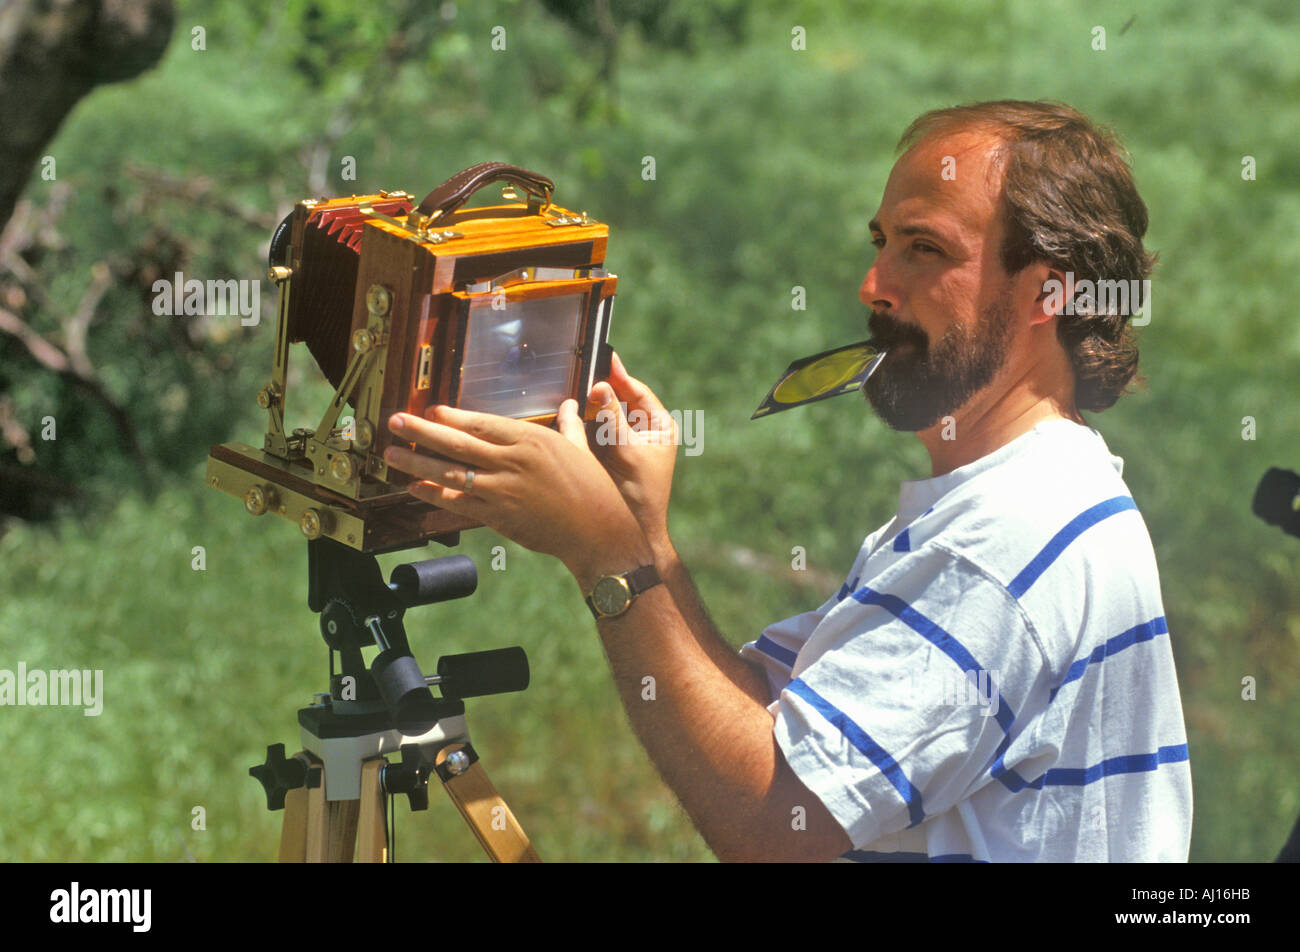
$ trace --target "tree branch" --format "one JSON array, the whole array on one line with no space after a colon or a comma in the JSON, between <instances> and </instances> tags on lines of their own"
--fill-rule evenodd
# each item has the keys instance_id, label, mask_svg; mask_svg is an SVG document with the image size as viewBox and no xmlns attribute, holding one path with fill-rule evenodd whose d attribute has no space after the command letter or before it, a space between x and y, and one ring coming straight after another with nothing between
<instances>
[{"instance_id":1,"label":"tree branch","mask_svg":"<svg viewBox=\"0 0 1300 952\"><path fill-rule=\"evenodd\" d=\"M125 408L109 394L100 380L92 374L87 375L72 357L33 329L17 315L0 306L0 331L17 339L39 363L78 386L108 412L129 452L140 468L143 475L147 475L146 461L138 440L135 429Z\"/></svg>"},{"instance_id":2,"label":"tree branch","mask_svg":"<svg viewBox=\"0 0 1300 952\"><path fill-rule=\"evenodd\" d=\"M144 184L150 191L181 199L191 204L203 203L226 216L235 218L262 231L269 231L277 225L279 220L274 214L238 203L226 197L213 180L203 176L188 178L178 178L158 169L128 163L123 170L130 177Z\"/></svg>"}]
</instances>

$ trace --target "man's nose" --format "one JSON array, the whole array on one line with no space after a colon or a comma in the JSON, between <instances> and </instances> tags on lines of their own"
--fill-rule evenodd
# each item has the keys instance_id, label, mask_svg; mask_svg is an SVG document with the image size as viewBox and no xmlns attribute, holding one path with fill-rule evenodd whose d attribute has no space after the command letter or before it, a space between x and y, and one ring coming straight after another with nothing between
<instances>
[{"instance_id":1,"label":"man's nose","mask_svg":"<svg viewBox=\"0 0 1300 952\"><path fill-rule=\"evenodd\" d=\"M859 290L859 297L863 304L872 309L892 312L898 310L899 296L896 287L881 266L881 257L879 256L868 271Z\"/></svg>"}]
</instances>

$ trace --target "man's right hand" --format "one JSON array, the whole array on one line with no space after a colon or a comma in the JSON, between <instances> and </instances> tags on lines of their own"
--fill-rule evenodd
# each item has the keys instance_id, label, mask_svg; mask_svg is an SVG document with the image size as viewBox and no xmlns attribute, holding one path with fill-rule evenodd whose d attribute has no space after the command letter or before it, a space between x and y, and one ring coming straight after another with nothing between
<instances>
[{"instance_id":1,"label":"man's right hand","mask_svg":"<svg viewBox=\"0 0 1300 952\"><path fill-rule=\"evenodd\" d=\"M679 438L677 425L648 386L628 374L616 352L612 357L610 377L592 387L585 416L596 421L589 429L593 451L609 473L657 554L671 551L667 527L667 513Z\"/></svg>"}]
</instances>

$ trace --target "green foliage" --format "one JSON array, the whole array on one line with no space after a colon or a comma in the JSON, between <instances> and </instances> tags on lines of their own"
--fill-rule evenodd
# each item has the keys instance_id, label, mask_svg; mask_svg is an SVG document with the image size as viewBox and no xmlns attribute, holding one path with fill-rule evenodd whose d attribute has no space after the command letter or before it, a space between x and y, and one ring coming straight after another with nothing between
<instances>
[{"instance_id":1,"label":"green foliage","mask_svg":"<svg viewBox=\"0 0 1300 952\"><path fill-rule=\"evenodd\" d=\"M892 515L899 480L928 476L926 453L845 397L751 424L748 415L789 359L866 335L857 289L872 257L868 230L903 127L924 109L983 98L1061 98L1116 129L1129 147L1161 257L1141 346L1150 387L1091 420L1118 455L1156 545L1189 733L1196 797L1193 860L1270 860L1300 809L1293 726L1300 717L1300 591L1294 583L1296 546L1249 515L1250 494L1268 465L1299 468L1300 418L1292 410L1300 344L1287 303L1300 295L1293 226L1300 211L1295 13L1286 2L1235 9L1230 22L1207 0L1128 7L1115 3L799 3L611 4L620 40L611 60L587 5L510 3L372 4L295 1L270 6L190 0L163 65L138 81L92 94L49 147L74 194L61 225L69 246L41 265L51 302L38 329L53 329L53 308L74 306L95 262L112 253L136 270L104 299L89 347L111 393L133 414L146 464L165 488L151 499L101 411L32 366L12 341L0 340L0 386L32 429L47 411L59 418L59 440L36 445L40 465L121 502L45 528L14 527L0 541L0 666L103 667L106 711L97 720L66 709L0 710L0 742L12 767L0 777L0 857L19 859L269 859L279 826L245 771L272 741L294 741L293 711L324 684L324 658L306 602L304 549L289 526L250 522L234 500L202 488L200 464L211 442L257 439L262 424L250 397L270 369L274 305L268 293L259 327L151 315L150 275L259 277L270 232L222 211L215 194L274 221L322 175L330 193L426 189L471 163L501 158L553 176L559 202L612 224L608 261L622 281L613 341L629 366L673 408L704 410L703 455L680 459L672 528L720 625L737 644L833 590L864 535ZM648 765L623 717L579 593L560 567L506 543L508 571L490 571L494 534L477 529L461 547L480 564L479 594L427 610L427 636L411 621L416 654L427 668L437 654L522 643L533 661L533 686L524 694L471 702L471 725L494 779L547 859L705 859L708 854ZM429 813L399 820L403 857L476 858L477 848L448 805L434 800ZM205 197L183 202L123 173L131 163L212 183ZM192 806L207 806L208 832L189 830ZM807 549L809 572L790 570L792 547ZM27 197L47 203L51 184L34 179ZM791 311L792 286L807 289L808 310ZM189 48L193 25L206 27L206 52ZM207 570L190 569L192 546L206 547ZM341 157L356 157L357 181L341 179ZM1257 158L1257 181L1242 180L1244 155ZM1245 676L1257 678L1257 701L1241 699ZM491 50L493 27L505 26L506 50ZM806 50L791 49L793 26L806 29ZM1096 25L1106 27L1107 50L1091 48Z\"/></svg>"}]
</instances>

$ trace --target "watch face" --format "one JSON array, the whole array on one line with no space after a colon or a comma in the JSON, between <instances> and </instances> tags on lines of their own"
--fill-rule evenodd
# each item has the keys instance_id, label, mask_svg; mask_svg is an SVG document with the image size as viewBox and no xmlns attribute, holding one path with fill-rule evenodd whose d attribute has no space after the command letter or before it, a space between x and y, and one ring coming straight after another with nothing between
<instances>
[{"instance_id":1,"label":"watch face","mask_svg":"<svg viewBox=\"0 0 1300 952\"><path fill-rule=\"evenodd\" d=\"M616 615L626 610L631 600L630 592L625 579L618 577L603 577L596 583L591 596L592 602L599 612L604 615Z\"/></svg>"}]
</instances>

